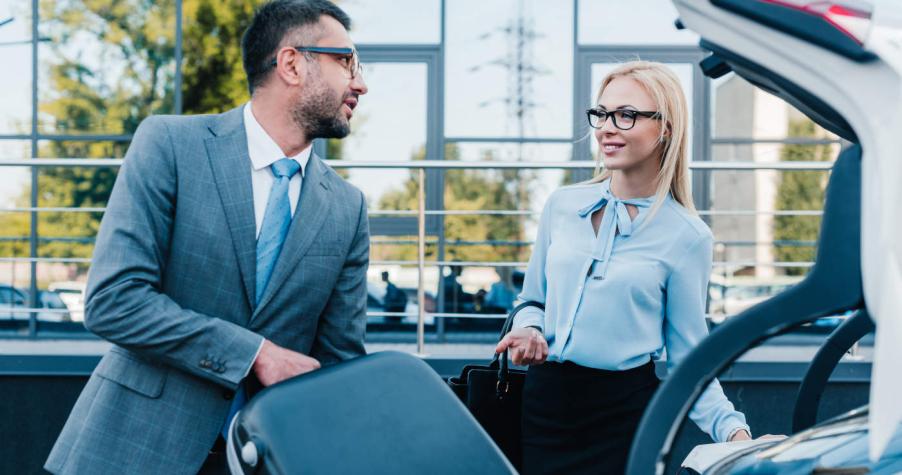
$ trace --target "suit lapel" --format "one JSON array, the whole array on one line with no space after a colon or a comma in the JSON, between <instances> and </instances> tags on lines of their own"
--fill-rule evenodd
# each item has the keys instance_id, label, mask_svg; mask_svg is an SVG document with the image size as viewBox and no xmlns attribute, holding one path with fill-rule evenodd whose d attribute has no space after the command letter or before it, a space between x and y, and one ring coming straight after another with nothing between
<instances>
[{"instance_id":1,"label":"suit lapel","mask_svg":"<svg viewBox=\"0 0 902 475\"><path fill-rule=\"evenodd\" d=\"M326 167L317 156L312 154L305 170L301 192L296 211L292 219L287 236L270 279L259 304L255 310L252 321L257 322L257 318L262 309L269 303L288 277L296 268L318 234L329 212L328 192L329 188L326 173Z\"/></svg>"},{"instance_id":2,"label":"suit lapel","mask_svg":"<svg viewBox=\"0 0 902 475\"><path fill-rule=\"evenodd\" d=\"M254 207L251 176L251 169L246 132L244 127L242 106L218 116L210 129L214 136L206 139L205 143L209 161L219 196L224 209L237 259L246 297L251 308L255 308L256 225L254 215Z\"/></svg>"}]
</instances>

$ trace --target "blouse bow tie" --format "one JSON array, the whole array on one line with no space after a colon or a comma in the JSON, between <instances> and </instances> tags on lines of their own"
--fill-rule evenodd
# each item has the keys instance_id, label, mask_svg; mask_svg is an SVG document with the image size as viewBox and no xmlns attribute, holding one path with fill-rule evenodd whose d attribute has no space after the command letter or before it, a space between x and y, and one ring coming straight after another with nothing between
<instances>
[{"instance_id":1,"label":"blouse bow tie","mask_svg":"<svg viewBox=\"0 0 902 475\"><path fill-rule=\"evenodd\" d=\"M610 202L613 206L616 217L615 221L617 229L621 236L627 237L631 235L633 224L626 205L632 205L638 208L646 208L650 207L652 203L652 199L648 198L620 199L615 197L608 186L603 186L600 198L594 202L582 208L578 211L579 215L583 218L600 209Z\"/></svg>"}]
</instances>

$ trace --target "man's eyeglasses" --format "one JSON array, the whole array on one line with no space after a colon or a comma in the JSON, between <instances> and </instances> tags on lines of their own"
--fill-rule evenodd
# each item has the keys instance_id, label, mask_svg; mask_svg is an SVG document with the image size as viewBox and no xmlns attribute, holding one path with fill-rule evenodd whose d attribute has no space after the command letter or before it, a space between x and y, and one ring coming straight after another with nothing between
<instances>
[{"instance_id":1,"label":"man's eyeglasses","mask_svg":"<svg viewBox=\"0 0 902 475\"><path fill-rule=\"evenodd\" d=\"M363 68L358 56L357 51L353 48L327 47L317 47L295 46L294 49L299 52L309 53L324 54L332 56L342 66L347 70L350 80L362 75ZM269 68L277 66L277 59L274 58L269 64Z\"/></svg>"},{"instance_id":2,"label":"man's eyeglasses","mask_svg":"<svg viewBox=\"0 0 902 475\"><path fill-rule=\"evenodd\" d=\"M628 130L633 128L638 118L643 117L659 120L663 117L656 111L639 111L631 109L617 109L612 112L600 107L587 109L586 113L590 126L597 129L602 128L609 117L610 117L615 127L621 130Z\"/></svg>"}]
</instances>

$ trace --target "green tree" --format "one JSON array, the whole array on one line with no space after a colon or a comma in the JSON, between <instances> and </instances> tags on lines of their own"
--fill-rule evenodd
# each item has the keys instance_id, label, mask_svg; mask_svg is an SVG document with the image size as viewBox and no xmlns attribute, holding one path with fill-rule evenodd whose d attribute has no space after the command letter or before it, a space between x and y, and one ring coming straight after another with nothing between
<instances>
[{"instance_id":1,"label":"green tree","mask_svg":"<svg viewBox=\"0 0 902 475\"><path fill-rule=\"evenodd\" d=\"M48 84L41 89L40 113L43 131L58 133L132 134L142 119L154 113L171 113L174 109L175 65L175 0L43 0L40 5L42 24L52 40L45 61ZM216 113L228 110L249 100L241 59L240 39L260 0L184 0L182 86L183 112L187 114ZM115 179L116 168L43 168L39 173L39 207L105 207ZM46 257L90 257L101 213L39 213L38 226L40 236L39 255ZM43 157L116 158L124 156L129 142L56 141L40 144L39 155ZM30 221L27 215L7 213L0 216L0 224L5 236L28 237ZM28 243L24 241L0 241L0 254L7 256L28 256ZM327 158L342 158L341 141L331 139L327 144ZM24 189L17 206L30 206L30 192ZM69 46L74 43L91 47L76 49Z\"/></svg>"},{"instance_id":2,"label":"green tree","mask_svg":"<svg viewBox=\"0 0 902 475\"><path fill-rule=\"evenodd\" d=\"M183 6L185 21L183 32L183 48L185 52L183 63L183 110L185 114L217 113L229 110L247 101L249 96L242 64L240 43L243 32L251 20L256 6L263 2L258 0L185 0Z\"/></svg>"},{"instance_id":3,"label":"green tree","mask_svg":"<svg viewBox=\"0 0 902 475\"><path fill-rule=\"evenodd\" d=\"M783 173L778 188L775 206L777 210L822 210L824 205L826 182L826 173L818 171L794 171ZM776 216L774 224L774 240L779 241L787 241L784 245L775 245L775 258L779 261L788 261L801 262L814 260L816 249L810 246L799 245L799 241L817 241L821 220L815 216ZM829 161L833 154L830 145L802 145L792 144L783 146L781 153L781 161ZM813 138L818 137L815 123L807 119L790 120L788 137ZM788 275L801 275L807 272L807 268L785 268Z\"/></svg>"},{"instance_id":4,"label":"green tree","mask_svg":"<svg viewBox=\"0 0 902 475\"><path fill-rule=\"evenodd\" d=\"M64 134L94 133L111 134L131 134L141 119L154 112L171 111L173 106L175 17L173 0L154 1L128 0L62 0L41 2L40 9L45 35L51 38L42 66L48 80L42 87L39 107L41 130L45 132ZM115 177L115 168L51 168L38 170L38 205L44 207L103 207L107 200ZM89 257L92 249L90 241L96 233L100 217L99 213L39 213L37 225L42 238L38 248L39 255L46 257ZM40 143L39 157L122 157L127 144L113 142L56 141ZM0 218L0 227L17 236L28 236L28 219L5 216ZM3 251L6 255L27 255L27 245L5 243ZM17 205L30 207L30 192L24 189Z\"/></svg>"},{"instance_id":5,"label":"green tree","mask_svg":"<svg viewBox=\"0 0 902 475\"><path fill-rule=\"evenodd\" d=\"M445 238L452 243L446 246L445 256L446 260L471 261L515 261L528 254L522 246L512 245L468 244L454 245L453 241L522 241L524 235L521 216L451 215L444 218ZM503 173L492 170L450 170L445 173L444 208L450 210L512 210L518 207L518 185ZM398 210L417 210L418 183L416 170L411 170L409 178L397 189L384 193L379 202L379 209ZM396 259L411 260L416 258L416 246L384 248L374 249L373 259ZM446 144L445 159L450 160L459 160L459 150L455 144ZM410 159L421 160L425 158L425 148L421 148ZM487 153L482 159L493 160L492 153ZM529 208L527 203L521 206Z\"/></svg>"}]
</instances>

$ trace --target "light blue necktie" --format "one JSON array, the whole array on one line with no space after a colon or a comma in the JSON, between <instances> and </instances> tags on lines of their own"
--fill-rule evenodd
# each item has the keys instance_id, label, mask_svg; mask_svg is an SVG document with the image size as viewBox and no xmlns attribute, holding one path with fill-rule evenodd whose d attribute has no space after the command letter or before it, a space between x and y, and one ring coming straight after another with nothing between
<instances>
[{"instance_id":1,"label":"light blue necktie","mask_svg":"<svg viewBox=\"0 0 902 475\"><path fill-rule=\"evenodd\" d=\"M256 247L256 271L255 294L256 304L259 304L269 281L286 237L292 218L288 192L290 179L300 170L300 165L295 161L287 158L283 158L272 164L271 169L275 178L267 203L261 228ZM246 403L247 399L244 387L240 385L234 396L222 433L223 437L227 440L229 425L236 414Z\"/></svg>"},{"instance_id":2,"label":"light blue necktie","mask_svg":"<svg viewBox=\"0 0 902 475\"><path fill-rule=\"evenodd\" d=\"M274 163L271 168L275 178L268 200L256 248L256 303L259 304L276 263L281 250L292 219L288 193L290 178L300 170L300 165L294 160L283 158Z\"/></svg>"}]
</instances>

